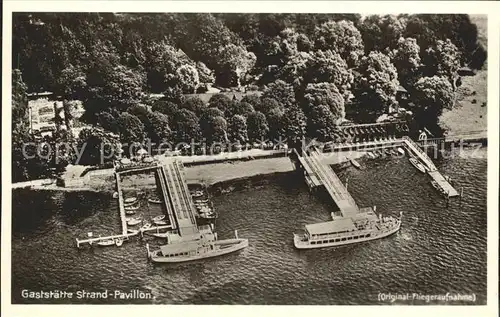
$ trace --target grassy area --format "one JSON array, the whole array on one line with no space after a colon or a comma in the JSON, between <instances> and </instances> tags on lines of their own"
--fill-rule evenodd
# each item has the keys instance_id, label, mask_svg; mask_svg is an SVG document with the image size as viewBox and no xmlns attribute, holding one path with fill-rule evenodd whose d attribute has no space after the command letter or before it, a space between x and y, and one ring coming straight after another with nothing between
<instances>
[{"instance_id":1,"label":"grassy area","mask_svg":"<svg viewBox=\"0 0 500 317\"><path fill-rule=\"evenodd\" d=\"M463 82L461 87L457 91L456 107L453 110L444 112L440 119L441 125L446 128L449 134L459 134L487 129L487 70L481 70L474 76L462 77Z\"/></svg>"}]
</instances>

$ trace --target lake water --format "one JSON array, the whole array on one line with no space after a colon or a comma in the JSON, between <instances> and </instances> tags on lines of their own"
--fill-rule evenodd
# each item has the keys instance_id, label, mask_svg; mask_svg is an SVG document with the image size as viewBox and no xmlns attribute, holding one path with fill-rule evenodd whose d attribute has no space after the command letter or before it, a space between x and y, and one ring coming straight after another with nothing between
<instances>
[{"instance_id":1,"label":"lake water","mask_svg":"<svg viewBox=\"0 0 500 317\"><path fill-rule=\"evenodd\" d=\"M418 293L426 295L453 293L477 295L475 304L486 304L487 249L486 244L487 151L483 149L476 153L468 152L461 156L437 161L437 167L465 190L463 200L453 199L449 206L430 184L430 178L414 169L406 158L362 159L363 170L348 168L337 172L341 180L349 179L349 189L359 206L377 206L377 211L387 215L396 215L403 210L404 218L400 232L387 238L349 246L311 250L297 250L293 248L292 234L301 230L305 224L330 220L331 202L309 193L302 177L294 172L253 182L253 186L213 197L219 216L217 227L219 238L229 238L237 228L239 236L249 238L249 247L237 253L197 262L169 265L160 265L147 262L145 242L135 238L121 247L76 249L75 237L84 238L89 231L103 235L120 231L117 203L109 194L82 192L40 192L17 190L13 192L12 281L12 303L67 303L214 304L379 304L378 293ZM110 290L128 291L135 289L151 293L153 298L148 300L90 299L28 300L21 297L22 289L35 290L97 291ZM425 304L425 301L396 302L396 304ZM463 301L450 304L470 304ZM147 242L156 243L148 237Z\"/></svg>"}]
</instances>

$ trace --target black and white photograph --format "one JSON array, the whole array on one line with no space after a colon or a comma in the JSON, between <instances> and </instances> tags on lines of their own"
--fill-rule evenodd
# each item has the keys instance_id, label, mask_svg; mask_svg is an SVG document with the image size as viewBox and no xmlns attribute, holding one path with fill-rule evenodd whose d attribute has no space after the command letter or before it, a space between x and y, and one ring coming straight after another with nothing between
<instances>
[{"instance_id":1,"label":"black and white photograph","mask_svg":"<svg viewBox=\"0 0 500 317\"><path fill-rule=\"evenodd\" d=\"M129 11L115 1L110 11L89 0L86 10L37 8L11 11L3 33L9 32L10 58L4 72L4 91L3 122L11 128L3 129L3 162L2 196L9 194L7 209L2 208L2 258L9 257L9 285L4 284L4 263L2 259L2 298L11 305L43 304L58 305L267 305L488 306L493 314L490 276L498 273L498 245L493 254L490 243L498 243L498 186L498 174L492 175L488 154L498 155L498 116L498 100L488 98L492 76L498 81L498 53L487 50L494 33L498 41L498 17L487 12L434 12L396 12L386 3L387 12L333 12L327 1L313 12L287 12L286 2L274 2L280 13L263 7L257 12L228 12L220 2L212 11L185 4L185 12L152 5L148 10ZM487 207L492 197L496 211ZM225 4L238 11L238 3Z\"/></svg>"}]
</instances>

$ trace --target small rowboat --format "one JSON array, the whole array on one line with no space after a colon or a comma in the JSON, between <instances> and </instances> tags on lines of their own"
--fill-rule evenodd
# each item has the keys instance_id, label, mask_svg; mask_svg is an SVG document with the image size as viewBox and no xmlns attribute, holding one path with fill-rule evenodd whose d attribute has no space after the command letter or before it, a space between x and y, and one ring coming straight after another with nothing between
<instances>
[{"instance_id":1,"label":"small rowboat","mask_svg":"<svg viewBox=\"0 0 500 317\"><path fill-rule=\"evenodd\" d=\"M125 209L126 216L127 215L131 215L135 214L136 211L134 210L129 210Z\"/></svg>"},{"instance_id":2,"label":"small rowboat","mask_svg":"<svg viewBox=\"0 0 500 317\"><path fill-rule=\"evenodd\" d=\"M426 173L426 169L424 165L420 163L417 159L413 158L410 158L409 160L411 164L421 172L424 173Z\"/></svg>"},{"instance_id":3,"label":"small rowboat","mask_svg":"<svg viewBox=\"0 0 500 317\"><path fill-rule=\"evenodd\" d=\"M149 202L153 204L161 204L163 201L159 199L150 199L152 198L148 199L148 203Z\"/></svg>"},{"instance_id":4,"label":"small rowboat","mask_svg":"<svg viewBox=\"0 0 500 317\"><path fill-rule=\"evenodd\" d=\"M167 225L168 223L168 221L164 220L153 220L154 224L159 225Z\"/></svg>"},{"instance_id":5,"label":"small rowboat","mask_svg":"<svg viewBox=\"0 0 500 317\"><path fill-rule=\"evenodd\" d=\"M399 148L398 146L397 151L402 155L406 154L405 153L404 148L403 150L400 146Z\"/></svg>"},{"instance_id":6,"label":"small rowboat","mask_svg":"<svg viewBox=\"0 0 500 317\"><path fill-rule=\"evenodd\" d=\"M165 219L165 215L161 215L157 216L151 219L154 221L160 221Z\"/></svg>"},{"instance_id":7,"label":"small rowboat","mask_svg":"<svg viewBox=\"0 0 500 317\"><path fill-rule=\"evenodd\" d=\"M147 223L145 224L138 230L142 231L146 230L150 228L151 228L152 224L151 226L151 223Z\"/></svg>"},{"instance_id":8,"label":"small rowboat","mask_svg":"<svg viewBox=\"0 0 500 317\"><path fill-rule=\"evenodd\" d=\"M129 233L135 234L138 233L138 230L134 229L128 228L127 231Z\"/></svg>"},{"instance_id":9,"label":"small rowboat","mask_svg":"<svg viewBox=\"0 0 500 317\"><path fill-rule=\"evenodd\" d=\"M152 233L151 235L158 238L167 238L169 236L169 232L161 232L163 233L157 232L159 233Z\"/></svg>"},{"instance_id":10,"label":"small rowboat","mask_svg":"<svg viewBox=\"0 0 500 317\"><path fill-rule=\"evenodd\" d=\"M102 246L110 246L115 244L115 243L114 239L106 239L108 240L104 240L97 242L97 245Z\"/></svg>"},{"instance_id":11,"label":"small rowboat","mask_svg":"<svg viewBox=\"0 0 500 317\"><path fill-rule=\"evenodd\" d=\"M129 206L134 204L138 201L137 197L129 197L124 199L124 204L125 206Z\"/></svg>"},{"instance_id":12,"label":"small rowboat","mask_svg":"<svg viewBox=\"0 0 500 317\"><path fill-rule=\"evenodd\" d=\"M361 166L355 159L351 159L350 161L353 166L359 169L361 168Z\"/></svg>"},{"instance_id":13,"label":"small rowboat","mask_svg":"<svg viewBox=\"0 0 500 317\"><path fill-rule=\"evenodd\" d=\"M116 246L120 247L123 243L123 239L116 239L115 242Z\"/></svg>"},{"instance_id":14,"label":"small rowboat","mask_svg":"<svg viewBox=\"0 0 500 317\"><path fill-rule=\"evenodd\" d=\"M367 152L367 156L372 159L376 158L376 156L371 152Z\"/></svg>"},{"instance_id":15,"label":"small rowboat","mask_svg":"<svg viewBox=\"0 0 500 317\"><path fill-rule=\"evenodd\" d=\"M194 197L199 197L203 196L204 192L203 194L203 191L197 190L199 191L195 191L190 194Z\"/></svg>"},{"instance_id":16,"label":"small rowboat","mask_svg":"<svg viewBox=\"0 0 500 317\"><path fill-rule=\"evenodd\" d=\"M128 219L127 220L127 224L131 226L139 224L142 221L141 218L130 218Z\"/></svg>"},{"instance_id":17,"label":"small rowboat","mask_svg":"<svg viewBox=\"0 0 500 317\"><path fill-rule=\"evenodd\" d=\"M139 209L140 205L138 204L135 206L126 206L123 208L127 211L134 211Z\"/></svg>"}]
</instances>

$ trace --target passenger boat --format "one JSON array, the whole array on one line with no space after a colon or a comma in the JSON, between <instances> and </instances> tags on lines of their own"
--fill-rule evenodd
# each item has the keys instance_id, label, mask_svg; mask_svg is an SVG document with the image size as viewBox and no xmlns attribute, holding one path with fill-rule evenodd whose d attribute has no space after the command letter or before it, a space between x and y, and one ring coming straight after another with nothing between
<instances>
[{"instance_id":1,"label":"passenger boat","mask_svg":"<svg viewBox=\"0 0 500 317\"><path fill-rule=\"evenodd\" d=\"M128 218L126 219L127 225L134 226L132 225L136 225L142 222L141 218L139 217L135 218Z\"/></svg>"},{"instance_id":2,"label":"passenger boat","mask_svg":"<svg viewBox=\"0 0 500 317\"><path fill-rule=\"evenodd\" d=\"M362 208L361 212L351 217L340 217L328 222L306 225L304 234L294 234L294 244L297 249L308 249L337 246L373 240L389 236L399 230L402 222L402 212L398 218L377 216L372 208Z\"/></svg>"},{"instance_id":3,"label":"passenger boat","mask_svg":"<svg viewBox=\"0 0 500 317\"><path fill-rule=\"evenodd\" d=\"M421 172L424 173L426 173L426 169L424 165L420 163L417 159L413 158L410 158L409 160L411 164Z\"/></svg>"},{"instance_id":4,"label":"passenger boat","mask_svg":"<svg viewBox=\"0 0 500 317\"><path fill-rule=\"evenodd\" d=\"M148 202L155 204L161 204L163 201L159 199L154 199L150 198L149 200L148 198Z\"/></svg>"},{"instance_id":5,"label":"passenger boat","mask_svg":"<svg viewBox=\"0 0 500 317\"><path fill-rule=\"evenodd\" d=\"M355 159L351 159L350 161L353 166L359 169L361 168L361 166Z\"/></svg>"},{"instance_id":6,"label":"passenger boat","mask_svg":"<svg viewBox=\"0 0 500 317\"><path fill-rule=\"evenodd\" d=\"M238 238L236 231L234 239L220 240L213 240L205 239L174 243L161 246L159 250L150 251L148 243L146 246L148 258L153 262L162 263L175 263L191 261L214 257L238 251L248 246L248 239Z\"/></svg>"}]
</instances>

